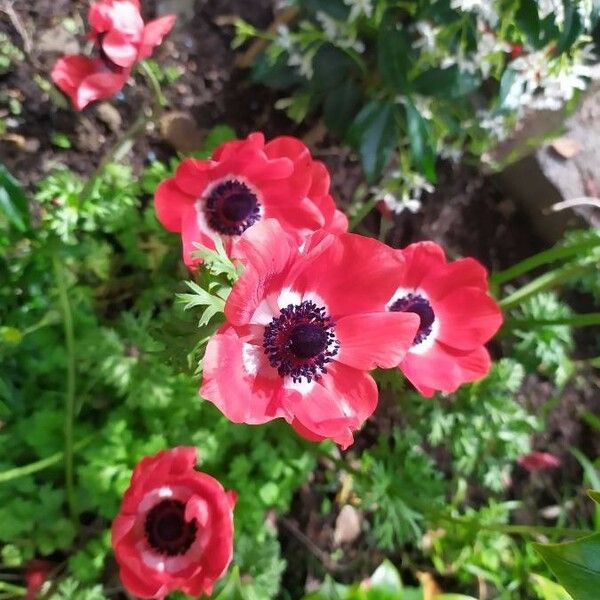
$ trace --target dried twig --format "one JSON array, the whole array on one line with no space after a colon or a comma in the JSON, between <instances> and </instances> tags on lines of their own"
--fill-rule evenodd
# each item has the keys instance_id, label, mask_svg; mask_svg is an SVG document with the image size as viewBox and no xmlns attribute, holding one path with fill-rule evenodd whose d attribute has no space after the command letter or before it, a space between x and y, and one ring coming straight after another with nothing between
<instances>
[{"instance_id":1,"label":"dried twig","mask_svg":"<svg viewBox=\"0 0 600 600\"><path fill-rule=\"evenodd\" d=\"M32 40L17 12L14 9L14 0L4 0L0 5L0 11L6 14L14 28L21 38L23 45L23 49L29 61L37 68L37 63L32 54L33 48Z\"/></svg>"},{"instance_id":2,"label":"dried twig","mask_svg":"<svg viewBox=\"0 0 600 600\"><path fill-rule=\"evenodd\" d=\"M600 208L600 199L586 196L568 200L553 204L550 209L554 212L557 212L562 210L579 206L589 206L597 208Z\"/></svg>"}]
</instances>

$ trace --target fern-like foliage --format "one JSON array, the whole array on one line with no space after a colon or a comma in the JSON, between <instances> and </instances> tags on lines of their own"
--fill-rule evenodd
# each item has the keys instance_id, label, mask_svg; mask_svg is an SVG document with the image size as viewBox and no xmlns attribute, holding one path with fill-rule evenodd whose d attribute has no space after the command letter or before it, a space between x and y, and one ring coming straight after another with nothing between
<instances>
[{"instance_id":1,"label":"fern-like foliage","mask_svg":"<svg viewBox=\"0 0 600 600\"><path fill-rule=\"evenodd\" d=\"M524 365L529 372L539 372L549 377L559 386L565 385L574 370L570 355L573 350L574 344L571 328L562 324L561 326L539 326L525 330L515 329L514 334L517 339L513 349L515 358ZM538 321L547 320L554 320L571 316L573 314L569 306L559 300L555 292L544 292L536 295L524 301L516 313L519 319Z\"/></svg>"},{"instance_id":2,"label":"fern-like foliage","mask_svg":"<svg viewBox=\"0 0 600 600\"><path fill-rule=\"evenodd\" d=\"M417 428L432 445L447 448L452 459L452 471L458 475L472 477L491 490L500 490L504 488L513 460L530 450L530 436L542 426L539 419L527 412L514 397L520 388L524 377L524 368L512 359L502 359L495 364L487 378L471 385L464 386L454 395L447 399L424 401L421 397L411 396L412 404L419 422Z\"/></svg>"}]
</instances>

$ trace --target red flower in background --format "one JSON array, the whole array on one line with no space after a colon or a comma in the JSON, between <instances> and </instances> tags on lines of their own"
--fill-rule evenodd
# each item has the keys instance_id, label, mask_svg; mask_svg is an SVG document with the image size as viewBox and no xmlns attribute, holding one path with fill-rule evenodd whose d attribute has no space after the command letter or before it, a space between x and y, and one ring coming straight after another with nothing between
<instances>
[{"instance_id":1,"label":"red flower in background","mask_svg":"<svg viewBox=\"0 0 600 600\"><path fill-rule=\"evenodd\" d=\"M238 243L246 259L246 268L230 294L225 307L226 322L208 344L203 363L202 397L212 402L234 423L260 424L282 417L302 435L313 440L329 438L346 448L353 442L353 434L374 411L378 400L377 386L367 371L377 367L392 368L402 360L415 335L418 323L417 315L377 310L394 293L396 273L403 267L403 257L376 240L349 233L336 235L320 232L310 236L300 251L295 236L286 233L275 220L267 220L254 226Z\"/></svg>"},{"instance_id":2,"label":"red flower in background","mask_svg":"<svg viewBox=\"0 0 600 600\"><path fill-rule=\"evenodd\" d=\"M517 461L520 466L530 472L537 472L559 467L561 463L560 459L552 454L544 452L535 451L528 454L521 456Z\"/></svg>"},{"instance_id":3,"label":"red flower in background","mask_svg":"<svg viewBox=\"0 0 600 600\"><path fill-rule=\"evenodd\" d=\"M329 174L323 163L313 160L309 150L300 140L292 137L277 137L266 144L262 133L252 133L246 139L227 142L221 145L209 160L186 159L180 164L175 176L164 181L158 186L155 196L155 206L158 218L166 229L181 234L184 262L192 269L202 261L192 256L197 244L214 249L214 240L220 236L229 255L235 255L242 234L262 219L273 218L300 243L311 233L320 229L342 232L347 229L347 218L337 209L329 192L330 182Z\"/></svg>"},{"instance_id":4,"label":"red flower in background","mask_svg":"<svg viewBox=\"0 0 600 600\"><path fill-rule=\"evenodd\" d=\"M89 35L98 49L98 59L79 55L68 55L61 58L56 64L51 74L52 79L61 90L70 97L73 105L77 110L81 110L91 102L111 97L124 86L134 65L141 60L148 58L173 26L175 19L174 15L162 17L145 24L140 13L139 0L101 0L91 6L88 17L92 30Z\"/></svg>"},{"instance_id":5,"label":"red flower in background","mask_svg":"<svg viewBox=\"0 0 600 600\"><path fill-rule=\"evenodd\" d=\"M236 497L234 492L226 492L218 481L209 475L195 470L196 452L195 448L177 447L142 459L134 470L129 487L125 493L120 510L112 525L112 544L124 587L135 597L162 599L170 592L178 589L192 596L212 593L213 583L223 575L232 558L233 534L233 508Z\"/></svg>"},{"instance_id":6,"label":"red flower in background","mask_svg":"<svg viewBox=\"0 0 600 600\"><path fill-rule=\"evenodd\" d=\"M416 313L420 319L420 325L411 347L399 366L404 374L423 396L431 396L435 390L453 392L463 383L475 381L485 376L490 368L490 357L484 345L498 330L502 322L502 313L494 300L488 293L487 273L484 267L473 258L465 258L451 263L447 262L442 248L433 242L423 242L409 245L406 249L395 251L407 261L395 276L396 289L387 301L386 306L389 311Z\"/></svg>"},{"instance_id":7,"label":"red flower in background","mask_svg":"<svg viewBox=\"0 0 600 600\"><path fill-rule=\"evenodd\" d=\"M52 564L45 560L33 559L27 563L25 572L26 592L25 600L35 600L49 576L52 570Z\"/></svg>"}]
</instances>

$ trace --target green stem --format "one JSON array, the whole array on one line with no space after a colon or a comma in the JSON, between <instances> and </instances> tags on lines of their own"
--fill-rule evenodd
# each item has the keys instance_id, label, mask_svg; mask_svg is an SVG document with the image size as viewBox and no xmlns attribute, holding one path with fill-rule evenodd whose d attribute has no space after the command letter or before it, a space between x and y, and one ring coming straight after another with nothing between
<instances>
[{"instance_id":1,"label":"green stem","mask_svg":"<svg viewBox=\"0 0 600 600\"><path fill-rule=\"evenodd\" d=\"M13 596L5 596L6 598L15 597L21 598L25 596L27 592L26 588L12 584L8 583L9 582L0 581L0 592L6 592Z\"/></svg>"},{"instance_id":2,"label":"green stem","mask_svg":"<svg viewBox=\"0 0 600 600\"><path fill-rule=\"evenodd\" d=\"M146 60L139 63L139 67L142 73L149 85L153 93L154 101L152 118L156 118L160 114L162 107L166 105L167 101L161 89L160 83L151 67L148 64Z\"/></svg>"},{"instance_id":3,"label":"green stem","mask_svg":"<svg viewBox=\"0 0 600 600\"><path fill-rule=\"evenodd\" d=\"M490 278L490 283L496 287L534 269L545 264L573 256L600 245L600 238L595 238L576 244L552 248L534 255L522 261L503 271L493 274Z\"/></svg>"},{"instance_id":4,"label":"green stem","mask_svg":"<svg viewBox=\"0 0 600 600\"><path fill-rule=\"evenodd\" d=\"M553 270L543 274L515 291L505 298L499 301L500 307L506 311L511 309L518 305L528 298L542 291L556 286L591 268L596 268L595 264L591 263L582 265L581 264L571 265Z\"/></svg>"},{"instance_id":5,"label":"green stem","mask_svg":"<svg viewBox=\"0 0 600 600\"><path fill-rule=\"evenodd\" d=\"M38 461L20 467L16 467L0 473L0 483L5 483L43 470L61 462L65 456L65 452L59 450L59 452ZM94 436L88 436L73 446L74 451L77 451L84 447L91 442Z\"/></svg>"},{"instance_id":6,"label":"green stem","mask_svg":"<svg viewBox=\"0 0 600 600\"><path fill-rule=\"evenodd\" d=\"M504 324L504 328L509 330L518 329L535 329L539 327L559 326L582 327L600 325L600 313L590 313L588 314L580 314L572 316L554 319L531 319L521 318L507 319Z\"/></svg>"},{"instance_id":7,"label":"green stem","mask_svg":"<svg viewBox=\"0 0 600 600\"><path fill-rule=\"evenodd\" d=\"M148 116L143 108L142 112L120 139L105 153L94 172L85 185L80 195L80 204L84 202L93 192L97 181L102 175L108 164L112 162L119 162L126 156L133 146L138 136L145 130L148 123L158 119L163 107L167 102L161 89L160 83L152 70L145 61L139 63L140 69L150 88L153 94L153 103L151 108L151 112Z\"/></svg>"},{"instance_id":8,"label":"green stem","mask_svg":"<svg viewBox=\"0 0 600 600\"><path fill-rule=\"evenodd\" d=\"M375 197L366 202L362 204L362 205L354 216L350 219L349 224L349 231L353 231L364 219L371 211L376 205L378 201Z\"/></svg>"},{"instance_id":9,"label":"green stem","mask_svg":"<svg viewBox=\"0 0 600 600\"><path fill-rule=\"evenodd\" d=\"M68 297L67 284L64 267L56 252L53 257L54 268L63 318L65 341L67 356L67 376L65 410L64 433L65 437L64 448L65 473L67 501L70 515L74 523L76 515L74 492L74 429L76 384L74 327L72 313Z\"/></svg>"},{"instance_id":10,"label":"green stem","mask_svg":"<svg viewBox=\"0 0 600 600\"><path fill-rule=\"evenodd\" d=\"M484 524L476 522L467 518L445 516L441 516L438 520L458 525L462 525L475 528L502 533L509 535L525 535L529 536L544 535L550 537L572 537L576 538L591 535L595 532L591 530L568 528L561 528L549 526L521 525L493 524Z\"/></svg>"}]
</instances>

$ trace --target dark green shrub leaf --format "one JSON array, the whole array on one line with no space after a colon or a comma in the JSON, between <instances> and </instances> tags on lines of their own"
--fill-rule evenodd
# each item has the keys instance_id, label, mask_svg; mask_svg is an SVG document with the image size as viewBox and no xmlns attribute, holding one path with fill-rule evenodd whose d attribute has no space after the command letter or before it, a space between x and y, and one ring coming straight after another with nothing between
<instances>
[{"instance_id":1,"label":"dark green shrub leaf","mask_svg":"<svg viewBox=\"0 0 600 600\"><path fill-rule=\"evenodd\" d=\"M405 92L409 87L407 75L410 65L410 44L405 31L399 25L392 11L387 11L384 16L381 27L379 29L377 43L377 53L378 69L385 84L396 91Z\"/></svg>"},{"instance_id":2,"label":"dark green shrub leaf","mask_svg":"<svg viewBox=\"0 0 600 600\"><path fill-rule=\"evenodd\" d=\"M572 596L574 600L598 600L600 588L600 533L576 541L558 544L534 544L535 548L554 573L559 581Z\"/></svg>"},{"instance_id":3,"label":"dark green shrub leaf","mask_svg":"<svg viewBox=\"0 0 600 600\"><path fill-rule=\"evenodd\" d=\"M361 110L354 120L348 132L348 140L359 152L365 176L369 182L374 182L390 159L397 142L397 126L395 118L395 108L393 103L376 100L372 100Z\"/></svg>"},{"instance_id":4,"label":"dark green shrub leaf","mask_svg":"<svg viewBox=\"0 0 600 600\"><path fill-rule=\"evenodd\" d=\"M584 31L584 25L581 18L581 15L576 4L569 2L564 2L565 6L565 16L564 27L560 35L555 52L559 54L569 50L573 44Z\"/></svg>"},{"instance_id":5,"label":"dark green shrub leaf","mask_svg":"<svg viewBox=\"0 0 600 600\"><path fill-rule=\"evenodd\" d=\"M340 85L329 91L325 99L324 106L324 120L327 127L333 132L341 137L345 135L349 125L356 115L361 105L362 99L362 94L358 86L351 80L347 80Z\"/></svg>"},{"instance_id":6,"label":"dark green shrub leaf","mask_svg":"<svg viewBox=\"0 0 600 600\"><path fill-rule=\"evenodd\" d=\"M8 222L17 229L22 232L26 231L29 220L29 215L27 199L20 184L8 171L3 165L0 165L0 212L4 214Z\"/></svg>"},{"instance_id":7,"label":"dark green shrub leaf","mask_svg":"<svg viewBox=\"0 0 600 600\"><path fill-rule=\"evenodd\" d=\"M413 158L421 171L430 181L435 181L435 158L434 143L430 129L426 121L414 105L409 101L406 106L407 127Z\"/></svg>"},{"instance_id":8,"label":"dark green shrub leaf","mask_svg":"<svg viewBox=\"0 0 600 600\"><path fill-rule=\"evenodd\" d=\"M311 83L314 92L323 92L334 88L347 79L349 71L353 68L355 64L347 54L330 44L325 44L318 50L313 59L313 68L314 74Z\"/></svg>"}]
</instances>

